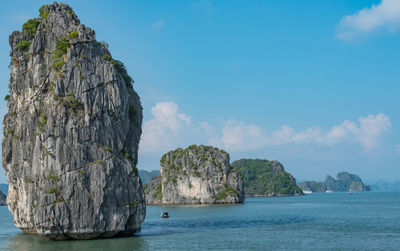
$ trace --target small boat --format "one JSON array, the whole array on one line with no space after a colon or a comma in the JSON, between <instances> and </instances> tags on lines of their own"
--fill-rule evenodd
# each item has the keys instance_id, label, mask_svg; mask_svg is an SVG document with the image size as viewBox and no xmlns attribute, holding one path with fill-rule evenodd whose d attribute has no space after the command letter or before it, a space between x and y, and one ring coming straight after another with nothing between
<instances>
[{"instance_id":1,"label":"small boat","mask_svg":"<svg viewBox=\"0 0 400 251\"><path fill-rule=\"evenodd\" d=\"M305 194L311 194L313 192L309 190L303 190L302 192Z\"/></svg>"},{"instance_id":2,"label":"small boat","mask_svg":"<svg viewBox=\"0 0 400 251\"><path fill-rule=\"evenodd\" d=\"M332 193L334 191L330 190L326 190L326 193Z\"/></svg>"},{"instance_id":3,"label":"small boat","mask_svg":"<svg viewBox=\"0 0 400 251\"><path fill-rule=\"evenodd\" d=\"M169 216L168 212L164 212L159 216L162 218L169 218Z\"/></svg>"}]
</instances>

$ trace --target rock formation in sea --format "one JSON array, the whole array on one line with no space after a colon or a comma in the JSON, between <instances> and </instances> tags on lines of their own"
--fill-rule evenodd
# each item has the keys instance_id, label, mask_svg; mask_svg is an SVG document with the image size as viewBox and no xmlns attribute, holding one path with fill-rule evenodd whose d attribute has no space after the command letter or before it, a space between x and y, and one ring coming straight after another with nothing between
<instances>
[{"instance_id":1,"label":"rock formation in sea","mask_svg":"<svg viewBox=\"0 0 400 251\"><path fill-rule=\"evenodd\" d=\"M243 159L232 162L232 167L238 171L243 179L245 194L247 196L281 196L302 195L302 189L297 186L295 178L289 173L285 171L283 166L280 162L258 159Z\"/></svg>"},{"instance_id":2,"label":"rock formation in sea","mask_svg":"<svg viewBox=\"0 0 400 251\"><path fill-rule=\"evenodd\" d=\"M370 191L370 188L364 184L359 176L354 174L351 174L347 172L341 172L337 174L336 179L328 175L327 176L325 180L325 184L327 188L327 190L336 191Z\"/></svg>"},{"instance_id":3,"label":"rock formation in sea","mask_svg":"<svg viewBox=\"0 0 400 251\"><path fill-rule=\"evenodd\" d=\"M329 175L326 176L325 182L307 181L298 183L299 187L301 187L304 191L319 192L324 192L328 191L337 192L345 192L349 191L351 192L370 191L370 187L362 182L362 179L357 175L346 172L339 172L335 178Z\"/></svg>"},{"instance_id":4,"label":"rock formation in sea","mask_svg":"<svg viewBox=\"0 0 400 251\"><path fill-rule=\"evenodd\" d=\"M192 145L185 149L178 148L163 155L160 162L161 170L161 176L153 177L145 187L146 197L147 204L219 204L242 203L244 199L243 183L237 171L231 168L230 163L229 154L224 151L211 146L201 146Z\"/></svg>"},{"instance_id":5,"label":"rock formation in sea","mask_svg":"<svg viewBox=\"0 0 400 251\"><path fill-rule=\"evenodd\" d=\"M39 234L54 239L85 239L109 237L117 235L130 235L140 228L145 216L145 196L136 166L142 119L142 109L139 97L132 87L132 80L123 64L117 60L113 59L106 43L96 41L95 32L82 24L69 5L54 2L39 9L40 18L30 19L23 25L22 32L14 31L9 38L11 50L10 94L6 96L8 112L4 117L2 151L2 164L9 182L8 206L12 214L15 226L27 233Z\"/></svg>"},{"instance_id":6,"label":"rock formation in sea","mask_svg":"<svg viewBox=\"0 0 400 251\"><path fill-rule=\"evenodd\" d=\"M303 191L314 192L326 192L326 185L324 182L312 181L306 181L304 182L300 182L297 184Z\"/></svg>"},{"instance_id":7,"label":"rock formation in sea","mask_svg":"<svg viewBox=\"0 0 400 251\"><path fill-rule=\"evenodd\" d=\"M1 190L0 193L0 206L4 206L7 205L6 200L6 196Z\"/></svg>"}]
</instances>

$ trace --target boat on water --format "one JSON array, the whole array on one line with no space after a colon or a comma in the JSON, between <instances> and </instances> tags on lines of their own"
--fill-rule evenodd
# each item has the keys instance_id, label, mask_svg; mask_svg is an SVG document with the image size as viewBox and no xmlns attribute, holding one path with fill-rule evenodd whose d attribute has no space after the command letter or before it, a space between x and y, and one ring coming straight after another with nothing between
<instances>
[{"instance_id":1,"label":"boat on water","mask_svg":"<svg viewBox=\"0 0 400 251\"><path fill-rule=\"evenodd\" d=\"M167 212L162 212L160 216L162 218L169 218L169 213Z\"/></svg>"},{"instance_id":2,"label":"boat on water","mask_svg":"<svg viewBox=\"0 0 400 251\"><path fill-rule=\"evenodd\" d=\"M313 192L309 190L303 190L302 192L305 194L311 194Z\"/></svg>"},{"instance_id":3,"label":"boat on water","mask_svg":"<svg viewBox=\"0 0 400 251\"><path fill-rule=\"evenodd\" d=\"M332 193L334 191L330 190L326 190L326 193Z\"/></svg>"}]
</instances>

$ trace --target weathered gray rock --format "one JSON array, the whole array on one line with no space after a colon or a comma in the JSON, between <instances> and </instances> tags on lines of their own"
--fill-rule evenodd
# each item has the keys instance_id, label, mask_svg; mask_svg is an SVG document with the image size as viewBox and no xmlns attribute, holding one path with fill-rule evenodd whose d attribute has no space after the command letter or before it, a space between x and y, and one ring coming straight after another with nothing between
<instances>
[{"instance_id":1,"label":"weathered gray rock","mask_svg":"<svg viewBox=\"0 0 400 251\"><path fill-rule=\"evenodd\" d=\"M149 204L205 204L228 203L242 203L244 199L243 183L237 171L232 169L229 162L229 154L224 151L214 147L199 145L201 146L192 145L185 149L179 148L166 154L162 157L160 162L161 168L161 177L153 177L147 185L145 189L146 195L146 202Z\"/></svg>"},{"instance_id":2,"label":"weathered gray rock","mask_svg":"<svg viewBox=\"0 0 400 251\"><path fill-rule=\"evenodd\" d=\"M149 204L153 205L162 204L162 193L161 176L155 176L151 178L149 182L144 185L144 189L146 196L146 203Z\"/></svg>"},{"instance_id":3,"label":"weathered gray rock","mask_svg":"<svg viewBox=\"0 0 400 251\"><path fill-rule=\"evenodd\" d=\"M0 206L4 206L7 205L6 200L7 199L5 194L1 191L0 192Z\"/></svg>"},{"instance_id":4,"label":"weathered gray rock","mask_svg":"<svg viewBox=\"0 0 400 251\"><path fill-rule=\"evenodd\" d=\"M14 224L25 232L42 235L55 239L84 239L108 237L131 234L140 228L145 216L145 196L136 166L142 119L142 109L139 97L132 87L132 82L121 62L112 59L106 44L97 42L95 38L95 32L82 24L69 6L61 3L54 3L40 8L41 18L25 23L23 32L14 31L9 38L11 49L10 95L8 99L8 112L4 118L4 140L2 144L2 164L9 182L8 205L14 219Z\"/></svg>"}]
</instances>

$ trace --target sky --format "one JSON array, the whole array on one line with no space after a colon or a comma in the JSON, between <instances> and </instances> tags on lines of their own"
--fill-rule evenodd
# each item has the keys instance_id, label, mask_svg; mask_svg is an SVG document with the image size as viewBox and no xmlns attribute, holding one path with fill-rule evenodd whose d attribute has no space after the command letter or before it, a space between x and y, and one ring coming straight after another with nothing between
<instances>
[{"instance_id":1,"label":"sky","mask_svg":"<svg viewBox=\"0 0 400 251\"><path fill-rule=\"evenodd\" d=\"M232 161L242 158L255 158L277 160L298 180L323 180L327 174L334 175L342 170L355 173L368 182L400 180L400 7L399 0L315 0L215 1L209 0L189 1L84 1L72 0L63 2L71 5L83 24L95 30L98 41L107 41L113 57L125 63L129 73L135 81L134 88L140 95L143 107L144 120L139 152L139 169L158 170L160 157L168 151L193 144L213 145L229 152ZM2 96L7 95L10 63L8 37L12 31L19 30L27 19L37 17L40 6L49 1L2 1L0 13L0 89ZM3 98L0 102L0 120L8 110ZM0 182L6 182L4 171L0 170Z\"/></svg>"}]
</instances>

